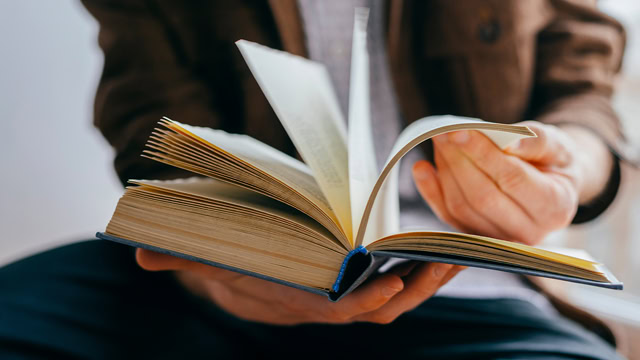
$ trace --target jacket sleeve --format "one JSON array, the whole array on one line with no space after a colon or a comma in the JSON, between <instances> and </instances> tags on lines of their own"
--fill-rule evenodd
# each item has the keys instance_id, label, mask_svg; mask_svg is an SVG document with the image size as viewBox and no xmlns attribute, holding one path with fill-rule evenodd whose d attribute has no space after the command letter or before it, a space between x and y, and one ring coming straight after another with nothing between
<instances>
[{"instance_id":1,"label":"jacket sleeve","mask_svg":"<svg viewBox=\"0 0 640 360\"><path fill-rule=\"evenodd\" d=\"M153 8L152 2L140 0L114 1L97 0L83 0L84 5L100 24L99 44L104 54L104 68L95 99L94 123L115 150L115 168L122 183L131 178L154 178L159 179L187 176L187 172L141 157L144 145L152 130L162 116L167 116L196 125L215 127L219 126L219 118L211 105L212 92L191 70L184 51L157 9Z\"/></svg>"},{"instance_id":2,"label":"jacket sleeve","mask_svg":"<svg viewBox=\"0 0 640 360\"><path fill-rule=\"evenodd\" d=\"M620 160L637 163L638 157L626 140L619 120L612 107L611 98L615 80L620 70L625 41L625 33L623 27L615 20L597 10L595 1L569 0L550 0L554 13L553 21L539 34L536 76L533 101L538 111L534 118L542 122L552 124L573 124L585 127L595 133L605 142L612 152L616 161L606 189L591 203L579 207L574 223L584 222L595 218L609 206L615 197L620 183Z\"/></svg>"}]
</instances>

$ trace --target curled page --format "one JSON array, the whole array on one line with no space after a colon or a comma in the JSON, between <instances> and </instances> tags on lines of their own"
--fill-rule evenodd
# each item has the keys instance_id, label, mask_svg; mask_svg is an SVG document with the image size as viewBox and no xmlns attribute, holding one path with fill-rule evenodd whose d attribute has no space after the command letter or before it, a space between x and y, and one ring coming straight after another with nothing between
<instances>
[{"instance_id":1,"label":"curled page","mask_svg":"<svg viewBox=\"0 0 640 360\"><path fill-rule=\"evenodd\" d=\"M501 124L487 122L477 119L447 115L445 116L433 116L420 119L414 122L402 131L393 146L390 154L370 194L361 219L355 241L355 246L367 246L374 238L367 235L365 243L365 234L375 200L389 175L402 157L416 146L432 137L449 132L461 130L477 130L482 132L502 149L522 138L537 136L530 129L524 126Z\"/></svg>"},{"instance_id":2,"label":"curled page","mask_svg":"<svg viewBox=\"0 0 640 360\"><path fill-rule=\"evenodd\" d=\"M370 78L369 59L367 48L367 25L369 10L365 8L355 8L350 77L348 147L348 157L351 209L354 239L358 231L357 226L360 222L370 194L378 177L378 170L376 162L371 120L370 95L369 76ZM384 186L379 198L375 203L371 216L371 226L367 235L376 239L397 232L399 225L399 219L397 185L390 180Z\"/></svg>"},{"instance_id":3,"label":"curled page","mask_svg":"<svg viewBox=\"0 0 640 360\"><path fill-rule=\"evenodd\" d=\"M349 185L347 142L347 132L344 119L326 69L322 64L244 40L235 42L262 90L306 164L310 167L317 182L335 214L344 233L352 244L353 238Z\"/></svg>"}]
</instances>

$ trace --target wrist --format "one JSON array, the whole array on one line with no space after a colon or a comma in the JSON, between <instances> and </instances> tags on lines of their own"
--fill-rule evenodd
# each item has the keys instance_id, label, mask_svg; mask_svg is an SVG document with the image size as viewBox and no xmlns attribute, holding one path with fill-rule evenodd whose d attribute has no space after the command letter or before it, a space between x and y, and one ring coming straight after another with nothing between
<instances>
[{"instance_id":1,"label":"wrist","mask_svg":"<svg viewBox=\"0 0 640 360\"><path fill-rule=\"evenodd\" d=\"M600 195L605 189L613 169L615 159L606 144L595 134L590 130L581 126L568 124L559 126L575 145L573 153L578 176L577 186L579 205L585 205L590 203Z\"/></svg>"}]
</instances>

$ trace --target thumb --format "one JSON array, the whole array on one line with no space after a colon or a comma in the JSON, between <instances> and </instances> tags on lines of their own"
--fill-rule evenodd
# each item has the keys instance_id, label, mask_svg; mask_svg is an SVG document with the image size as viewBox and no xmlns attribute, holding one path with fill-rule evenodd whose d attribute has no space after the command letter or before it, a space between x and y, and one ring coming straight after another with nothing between
<instances>
[{"instance_id":1,"label":"thumb","mask_svg":"<svg viewBox=\"0 0 640 360\"><path fill-rule=\"evenodd\" d=\"M571 160L565 144L565 139L561 131L554 126L532 121L519 123L528 127L538 136L533 138L527 138L521 139L513 145L508 146L505 150L506 153L516 156L526 161L540 165L551 165L564 166Z\"/></svg>"}]
</instances>

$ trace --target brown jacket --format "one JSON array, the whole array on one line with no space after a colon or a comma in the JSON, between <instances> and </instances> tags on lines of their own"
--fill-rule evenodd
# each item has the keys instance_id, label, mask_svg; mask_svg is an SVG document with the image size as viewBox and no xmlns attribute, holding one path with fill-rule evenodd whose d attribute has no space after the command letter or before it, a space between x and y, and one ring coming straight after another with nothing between
<instances>
[{"instance_id":1,"label":"brown jacket","mask_svg":"<svg viewBox=\"0 0 640 360\"><path fill-rule=\"evenodd\" d=\"M547 123L575 123L589 128L602 137L620 159L628 156L620 124L611 106L612 85L620 68L625 39L623 28L618 22L596 10L595 1L583 0L431 0L419 1L395 0L388 2L387 33L391 70L404 118L411 121L427 115L448 114L471 116L494 122L513 123L532 118ZM291 154L295 150L233 43L240 38L306 56L305 39L295 0L249 1L92 0L82 1L100 23L99 43L105 54L104 72L96 96L95 123L116 150L115 167L123 183L130 178L166 178L184 175L173 168L140 157L144 144L157 121L165 115L183 122L247 134ZM579 216L587 220L599 214L612 200L618 185L615 175L600 205L580 209Z\"/></svg>"},{"instance_id":2,"label":"brown jacket","mask_svg":"<svg viewBox=\"0 0 640 360\"><path fill-rule=\"evenodd\" d=\"M620 67L625 38L623 29L618 22L596 10L595 1L563 0L476 0L458 1L440 0L418 1L396 0L388 2L387 35L391 69L404 118L410 121L429 115L452 114L476 117L495 122L512 123L529 119L550 123L572 122L591 128L605 140L620 158L627 158L627 147L610 100L614 79ZM304 35L295 0L247 1L96 0L82 0L100 24L99 42L105 54L104 70L95 101L95 123L116 151L115 166L122 183L131 178L167 178L185 175L181 171L140 157L145 141L158 120L165 115L183 122L247 134L293 155L295 151L285 132L250 73L234 43L237 39L246 39L304 56L306 52ZM615 197L620 173L617 166L608 189L592 206L580 208L574 223L592 219L604 210Z\"/></svg>"}]
</instances>

